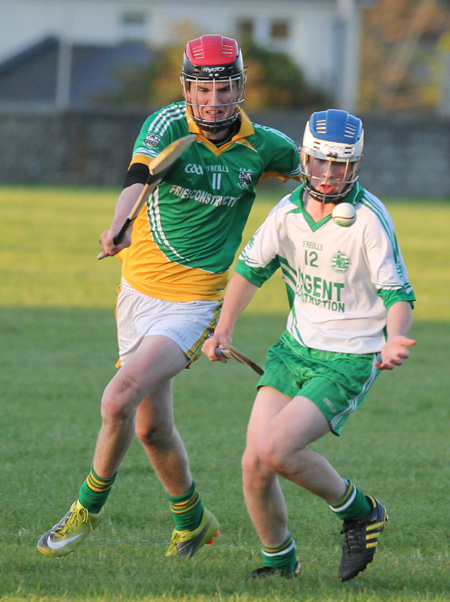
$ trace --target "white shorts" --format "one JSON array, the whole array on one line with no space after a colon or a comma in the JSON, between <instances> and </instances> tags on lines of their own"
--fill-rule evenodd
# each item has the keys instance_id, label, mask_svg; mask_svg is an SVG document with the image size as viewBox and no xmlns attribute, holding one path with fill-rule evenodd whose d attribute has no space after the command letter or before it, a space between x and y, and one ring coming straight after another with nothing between
<instances>
[{"instance_id":1,"label":"white shorts","mask_svg":"<svg viewBox=\"0 0 450 602\"><path fill-rule=\"evenodd\" d=\"M119 351L120 360L122 365L134 354L144 337L154 335L164 335L175 341L186 355L190 362L195 361L201 354L202 344L215 327L218 317L221 302L198 301L186 302L174 302L154 298L139 292L122 279L121 288L117 299L116 314Z\"/></svg>"}]
</instances>

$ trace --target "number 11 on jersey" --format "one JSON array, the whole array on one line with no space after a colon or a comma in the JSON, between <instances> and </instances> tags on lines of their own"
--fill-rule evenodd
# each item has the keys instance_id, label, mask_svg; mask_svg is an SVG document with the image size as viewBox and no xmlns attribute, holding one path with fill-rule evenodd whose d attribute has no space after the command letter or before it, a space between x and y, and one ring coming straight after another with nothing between
<instances>
[{"instance_id":1,"label":"number 11 on jersey","mask_svg":"<svg viewBox=\"0 0 450 602\"><path fill-rule=\"evenodd\" d=\"M222 174L217 172L213 172L215 173L212 173L212 188L218 190L216 189L220 189L221 184L221 180Z\"/></svg>"}]
</instances>

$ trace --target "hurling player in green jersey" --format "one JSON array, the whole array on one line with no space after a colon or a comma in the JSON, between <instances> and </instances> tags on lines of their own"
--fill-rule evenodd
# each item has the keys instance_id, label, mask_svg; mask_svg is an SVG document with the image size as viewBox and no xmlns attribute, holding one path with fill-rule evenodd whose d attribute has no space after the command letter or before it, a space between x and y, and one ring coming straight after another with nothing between
<instances>
[{"instance_id":1,"label":"hurling player in green jersey","mask_svg":"<svg viewBox=\"0 0 450 602\"><path fill-rule=\"evenodd\" d=\"M242 462L245 500L250 517L261 541L263 566L250 573L252 578L274 575L293 576L299 571L295 542L288 529L286 505L278 478L282 477L324 500L343 523L344 542L338 575L341 582L354 578L372 561L387 518L385 507L374 497L366 495L349 480L342 478L323 456L308 447L329 432L339 435L347 419L362 403L380 370L391 370L406 360L415 341L407 336L411 324L414 296L396 238L391 218L381 201L357 183L363 148L363 129L361 120L344 111L332 109L313 113L306 126L301 154L304 183L275 207L242 253L226 293L223 308L214 334L202 347L210 360L217 361L215 350L222 342L230 344L235 321L258 289L278 268L282 269L291 308L285 332L269 352L248 426L247 443ZM338 212L347 216L347 221L336 218Z\"/></svg>"},{"instance_id":2,"label":"hurling player in green jersey","mask_svg":"<svg viewBox=\"0 0 450 602\"><path fill-rule=\"evenodd\" d=\"M119 467L136 432L166 494L175 528L167 551L168 556L189 558L218 534L219 524L213 513L205 508L190 471L187 451L174 423L172 403L172 379L201 354L202 344L215 326L228 276L228 270L240 243L243 230L256 195L255 186L264 177L274 175L283 180L300 178L298 149L291 139L275 129L252 123L241 108L244 100L246 77L241 50L235 40L217 35L207 35L188 42L183 57L181 80L184 99L157 111L146 120L136 142L122 192L119 196L111 225L99 238L104 255L118 255L122 262L122 280L117 302L117 321L120 369L105 388L101 405L102 422L91 468L79 491L79 495L63 518L39 538L38 551L54 558L72 553L99 524ZM149 174L148 163L172 142L190 133L195 135L195 143L177 160L151 195L121 244L114 244L115 236L142 192ZM148 516L141 521L148 521L152 511L152 501L148 499Z\"/></svg>"}]
</instances>

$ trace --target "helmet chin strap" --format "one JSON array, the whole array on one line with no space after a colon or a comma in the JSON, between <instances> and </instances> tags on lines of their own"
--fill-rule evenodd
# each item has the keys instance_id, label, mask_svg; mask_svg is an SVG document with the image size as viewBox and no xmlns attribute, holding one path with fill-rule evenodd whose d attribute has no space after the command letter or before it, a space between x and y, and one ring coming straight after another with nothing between
<instances>
[{"instance_id":1,"label":"helmet chin strap","mask_svg":"<svg viewBox=\"0 0 450 602\"><path fill-rule=\"evenodd\" d=\"M237 120L239 116L239 111L228 118L221 121L212 121L210 122L204 119L198 118L193 115L193 119L202 130L207 131L213 133L218 133L229 129L233 127Z\"/></svg>"},{"instance_id":2,"label":"helmet chin strap","mask_svg":"<svg viewBox=\"0 0 450 602\"><path fill-rule=\"evenodd\" d=\"M328 204L332 203L337 204L343 201L343 200L352 189L356 183L356 179L352 184L345 188L341 193L328 195L319 191L314 188L307 182L305 182L305 189L308 193L313 199L318 201L323 204Z\"/></svg>"},{"instance_id":3,"label":"helmet chin strap","mask_svg":"<svg viewBox=\"0 0 450 602\"><path fill-rule=\"evenodd\" d=\"M236 119L235 121L227 126L213 132L209 130L203 131L203 127L199 126L207 139L217 146L220 146L229 142L238 131L240 126L240 122ZM219 134L222 132L225 134L221 137L217 137L216 135L211 139L207 134Z\"/></svg>"}]
</instances>

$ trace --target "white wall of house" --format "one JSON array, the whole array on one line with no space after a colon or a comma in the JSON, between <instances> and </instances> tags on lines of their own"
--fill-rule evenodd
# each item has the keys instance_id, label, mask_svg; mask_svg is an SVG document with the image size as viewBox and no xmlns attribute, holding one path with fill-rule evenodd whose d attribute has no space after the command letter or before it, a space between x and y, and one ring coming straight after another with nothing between
<instances>
[{"instance_id":1,"label":"white wall of house","mask_svg":"<svg viewBox=\"0 0 450 602\"><path fill-rule=\"evenodd\" d=\"M49 35L60 37L69 43L92 44L115 44L128 39L143 40L156 47L165 45L172 40L179 42L196 34L217 33L239 37L242 26L251 27L255 41L271 49L286 51L302 69L308 81L327 91L334 91L339 105L353 111L357 105L359 73L359 46L362 3L351 0L0 0L0 63Z\"/></svg>"}]
</instances>

